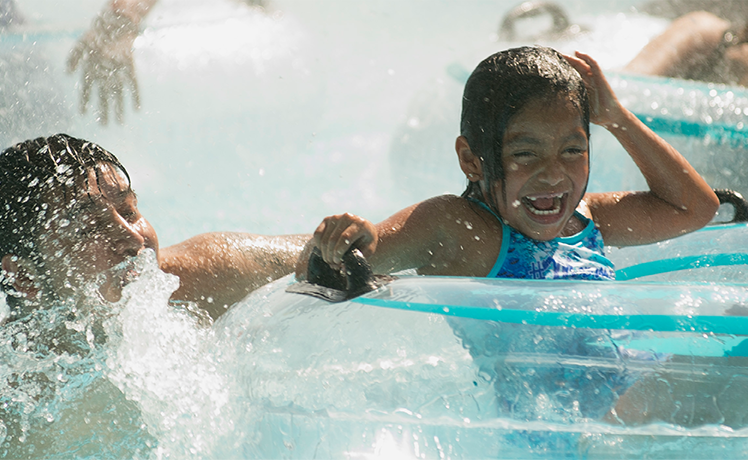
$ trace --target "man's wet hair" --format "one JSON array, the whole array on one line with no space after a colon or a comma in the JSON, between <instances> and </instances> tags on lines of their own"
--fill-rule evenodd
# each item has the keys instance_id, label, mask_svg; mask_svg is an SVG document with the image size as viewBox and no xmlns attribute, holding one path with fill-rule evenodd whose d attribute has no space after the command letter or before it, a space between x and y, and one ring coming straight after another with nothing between
<instances>
[{"instance_id":1,"label":"man's wet hair","mask_svg":"<svg viewBox=\"0 0 748 460\"><path fill-rule=\"evenodd\" d=\"M495 53L481 62L469 77L463 95L460 134L466 138L473 154L479 157L486 182L491 186L497 179L504 179L505 173L501 157L504 136L511 118L529 103L541 99L551 100L558 97L565 97L579 110L586 136L589 140L590 111L587 90L581 77L559 52L545 47L519 47ZM499 212L492 194L484 198L478 182L469 182L462 196L480 200Z\"/></svg>"},{"instance_id":2,"label":"man's wet hair","mask_svg":"<svg viewBox=\"0 0 748 460\"><path fill-rule=\"evenodd\" d=\"M95 143L60 133L55 135L28 140L9 147L0 153L0 257L7 255L36 259L36 242L40 234L48 230L45 226L50 219L56 217L54 213L64 212L49 205L52 193L61 193L66 202L77 195L77 188L80 184L79 178L83 177L86 185L88 180L88 171L94 169L98 180L99 170L94 166L104 163L113 165L123 173L129 186L130 178L125 168L114 155Z\"/></svg>"}]
</instances>

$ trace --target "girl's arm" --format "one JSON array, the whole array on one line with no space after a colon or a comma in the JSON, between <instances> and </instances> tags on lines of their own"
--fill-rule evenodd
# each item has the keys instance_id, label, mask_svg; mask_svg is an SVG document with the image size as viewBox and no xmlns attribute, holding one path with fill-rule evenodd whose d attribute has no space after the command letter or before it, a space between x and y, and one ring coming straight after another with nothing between
<instances>
[{"instance_id":1,"label":"girl's arm","mask_svg":"<svg viewBox=\"0 0 748 460\"><path fill-rule=\"evenodd\" d=\"M703 227L713 218L719 205L718 199L710 187L684 158L670 145L647 127L618 101L598 65L590 56L577 52L575 57L567 56L568 60L578 71L588 86L590 97L591 121L604 127L618 139L639 168L650 188L649 192L629 192L589 194L585 197L594 221L599 227L607 244L618 246L634 245L651 243L678 236Z\"/></svg>"},{"instance_id":2,"label":"girl's arm","mask_svg":"<svg viewBox=\"0 0 748 460\"><path fill-rule=\"evenodd\" d=\"M467 206L462 199L452 196L442 196L427 200L404 209L376 225L363 218L350 214L335 215L325 218L319 226L299 257L296 269L297 278L305 279L308 259L312 249L316 246L320 249L323 259L332 266L338 266L341 262L343 254L351 247L357 247L369 261L375 273L390 273L408 269L415 269L426 272L448 265L453 256L454 248L461 246L455 242L462 236L465 226L456 222L462 222L461 214L467 211ZM450 229L450 222L455 227Z\"/></svg>"}]
</instances>

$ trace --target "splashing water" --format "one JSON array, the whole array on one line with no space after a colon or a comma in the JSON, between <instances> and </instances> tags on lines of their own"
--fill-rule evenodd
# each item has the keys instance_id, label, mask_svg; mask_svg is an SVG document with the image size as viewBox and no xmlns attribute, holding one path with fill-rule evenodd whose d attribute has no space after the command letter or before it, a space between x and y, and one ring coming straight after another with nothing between
<instances>
[{"instance_id":1,"label":"splashing water","mask_svg":"<svg viewBox=\"0 0 748 460\"><path fill-rule=\"evenodd\" d=\"M53 305L5 325L0 332L0 456L20 458L59 456L90 458L426 458L525 457L563 455L580 456L681 452L704 457L721 448L744 453L748 432L714 425L691 429L662 424L640 428L619 428L584 418L583 405L565 404L570 393L548 394L531 387L539 366L516 365L503 375L531 401L517 411L534 415L532 420L512 419L498 403L494 367L471 355L443 316L342 305L328 307L283 297L284 279L256 292L212 326L189 305L168 302L179 281L159 271L153 253L145 253L134 262L140 275L127 286L120 302L102 303L93 287L80 300ZM233 228L268 233L309 232L323 215L350 209L377 220L418 199L445 192L459 193L464 186L452 150L459 125L460 77L481 58L506 45L490 37L502 12L493 4L441 1L428 5L435 21L423 21L423 2L368 2L366 8L347 2L278 1L282 14L249 11L236 3L163 0L135 45L144 108L122 127L99 128L93 120L71 116L77 99L76 79L63 74L64 56L100 5L85 11L73 8L55 24L4 36L6 71L3 87L23 87L5 107L20 107L13 117L3 116L5 144L45 132L68 130L101 143L121 157L133 175L145 215L153 217L163 242L172 243L202 231ZM748 105L744 91L641 79L612 78L623 101L654 120L674 115L711 128L706 138L675 134L670 139L719 186L745 185L742 148L730 135L743 129ZM602 25L585 38L554 44L566 52L579 48L594 54L606 68L616 68L665 23L612 13L598 17L599 1L594 10L579 20ZM619 161L626 156L595 130L591 190L639 188L641 179ZM520 333L530 348L564 344L552 335ZM473 28L452 28L456 15L468 15ZM580 309L605 300L579 293ZM686 313L696 307L686 291L679 306ZM550 295L545 306L553 309L564 302ZM611 9L617 12L633 2L621 2ZM44 114L25 110L45 106Z\"/></svg>"},{"instance_id":2,"label":"splashing water","mask_svg":"<svg viewBox=\"0 0 748 460\"><path fill-rule=\"evenodd\" d=\"M213 335L209 318L197 316L189 305L170 305L168 298L178 286L178 278L159 271L153 251L147 251L133 262L139 277L124 288L122 299L116 303L104 303L93 288L82 299L49 306L4 326L0 335L2 346L2 384L4 450L7 457L72 455L94 458L112 458L191 457L224 452L232 446L215 433L234 433L232 409L228 402L231 385L211 344Z\"/></svg>"}]
</instances>

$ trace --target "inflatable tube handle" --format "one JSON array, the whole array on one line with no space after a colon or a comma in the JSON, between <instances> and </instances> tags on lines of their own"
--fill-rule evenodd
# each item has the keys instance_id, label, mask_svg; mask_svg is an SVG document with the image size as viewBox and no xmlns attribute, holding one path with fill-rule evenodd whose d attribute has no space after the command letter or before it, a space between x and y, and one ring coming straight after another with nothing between
<instances>
[{"instance_id":1,"label":"inflatable tube handle","mask_svg":"<svg viewBox=\"0 0 748 460\"><path fill-rule=\"evenodd\" d=\"M570 23L568 17L560 6L551 2L538 1L534 2L525 2L514 8L505 16L499 29L499 37L504 40L516 40L516 33L515 22L520 19L536 17L542 14L546 14L550 15L553 21L551 32L555 34L560 34L570 27Z\"/></svg>"},{"instance_id":2,"label":"inflatable tube handle","mask_svg":"<svg viewBox=\"0 0 748 460\"><path fill-rule=\"evenodd\" d=\"M728 204L732 205L734 212L733 219L727 222L719 222L722 223L737 223L748 222L748 203L742 195L734 190L724 189L714 189L714 192L718 197L720 204Z\"/></svg>"},{"instance_id":3,"label":"inflatable tube handle","mask_svg":"<svg viewBox=\"0 0 748 460\"><path fill-rule=\"evenodd\" d=\"M333 268L325 262L319 249L315 247L310 255L307 272L307 280L289 286L286 291L289 292L309 295L332 302L338 302L348 300L377 289L396 278L386 275L374 275L371 267L359 249L351 248L342 257L343 268L339 270Z\"/></svg>"}]
</instances>

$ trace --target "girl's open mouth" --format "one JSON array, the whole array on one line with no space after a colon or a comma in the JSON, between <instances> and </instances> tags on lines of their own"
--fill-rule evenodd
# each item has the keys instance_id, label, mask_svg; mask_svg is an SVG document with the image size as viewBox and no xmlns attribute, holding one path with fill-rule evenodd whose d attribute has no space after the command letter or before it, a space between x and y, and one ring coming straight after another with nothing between
<instances>
[{"instance_id":1,"label":"girl's open mouth","mask_svg":"<svg viewBox=\"0 0 748 460\"><path fill-rule=\"evenodd\" d=\"M535 196L531 197L527 196L522 198L522 202L527 210L532 214L543 217L554 216L561 213L563 206L564 198L566 197L566 193L557 193L541 196Z\"/></svg>"}]
</instances>

